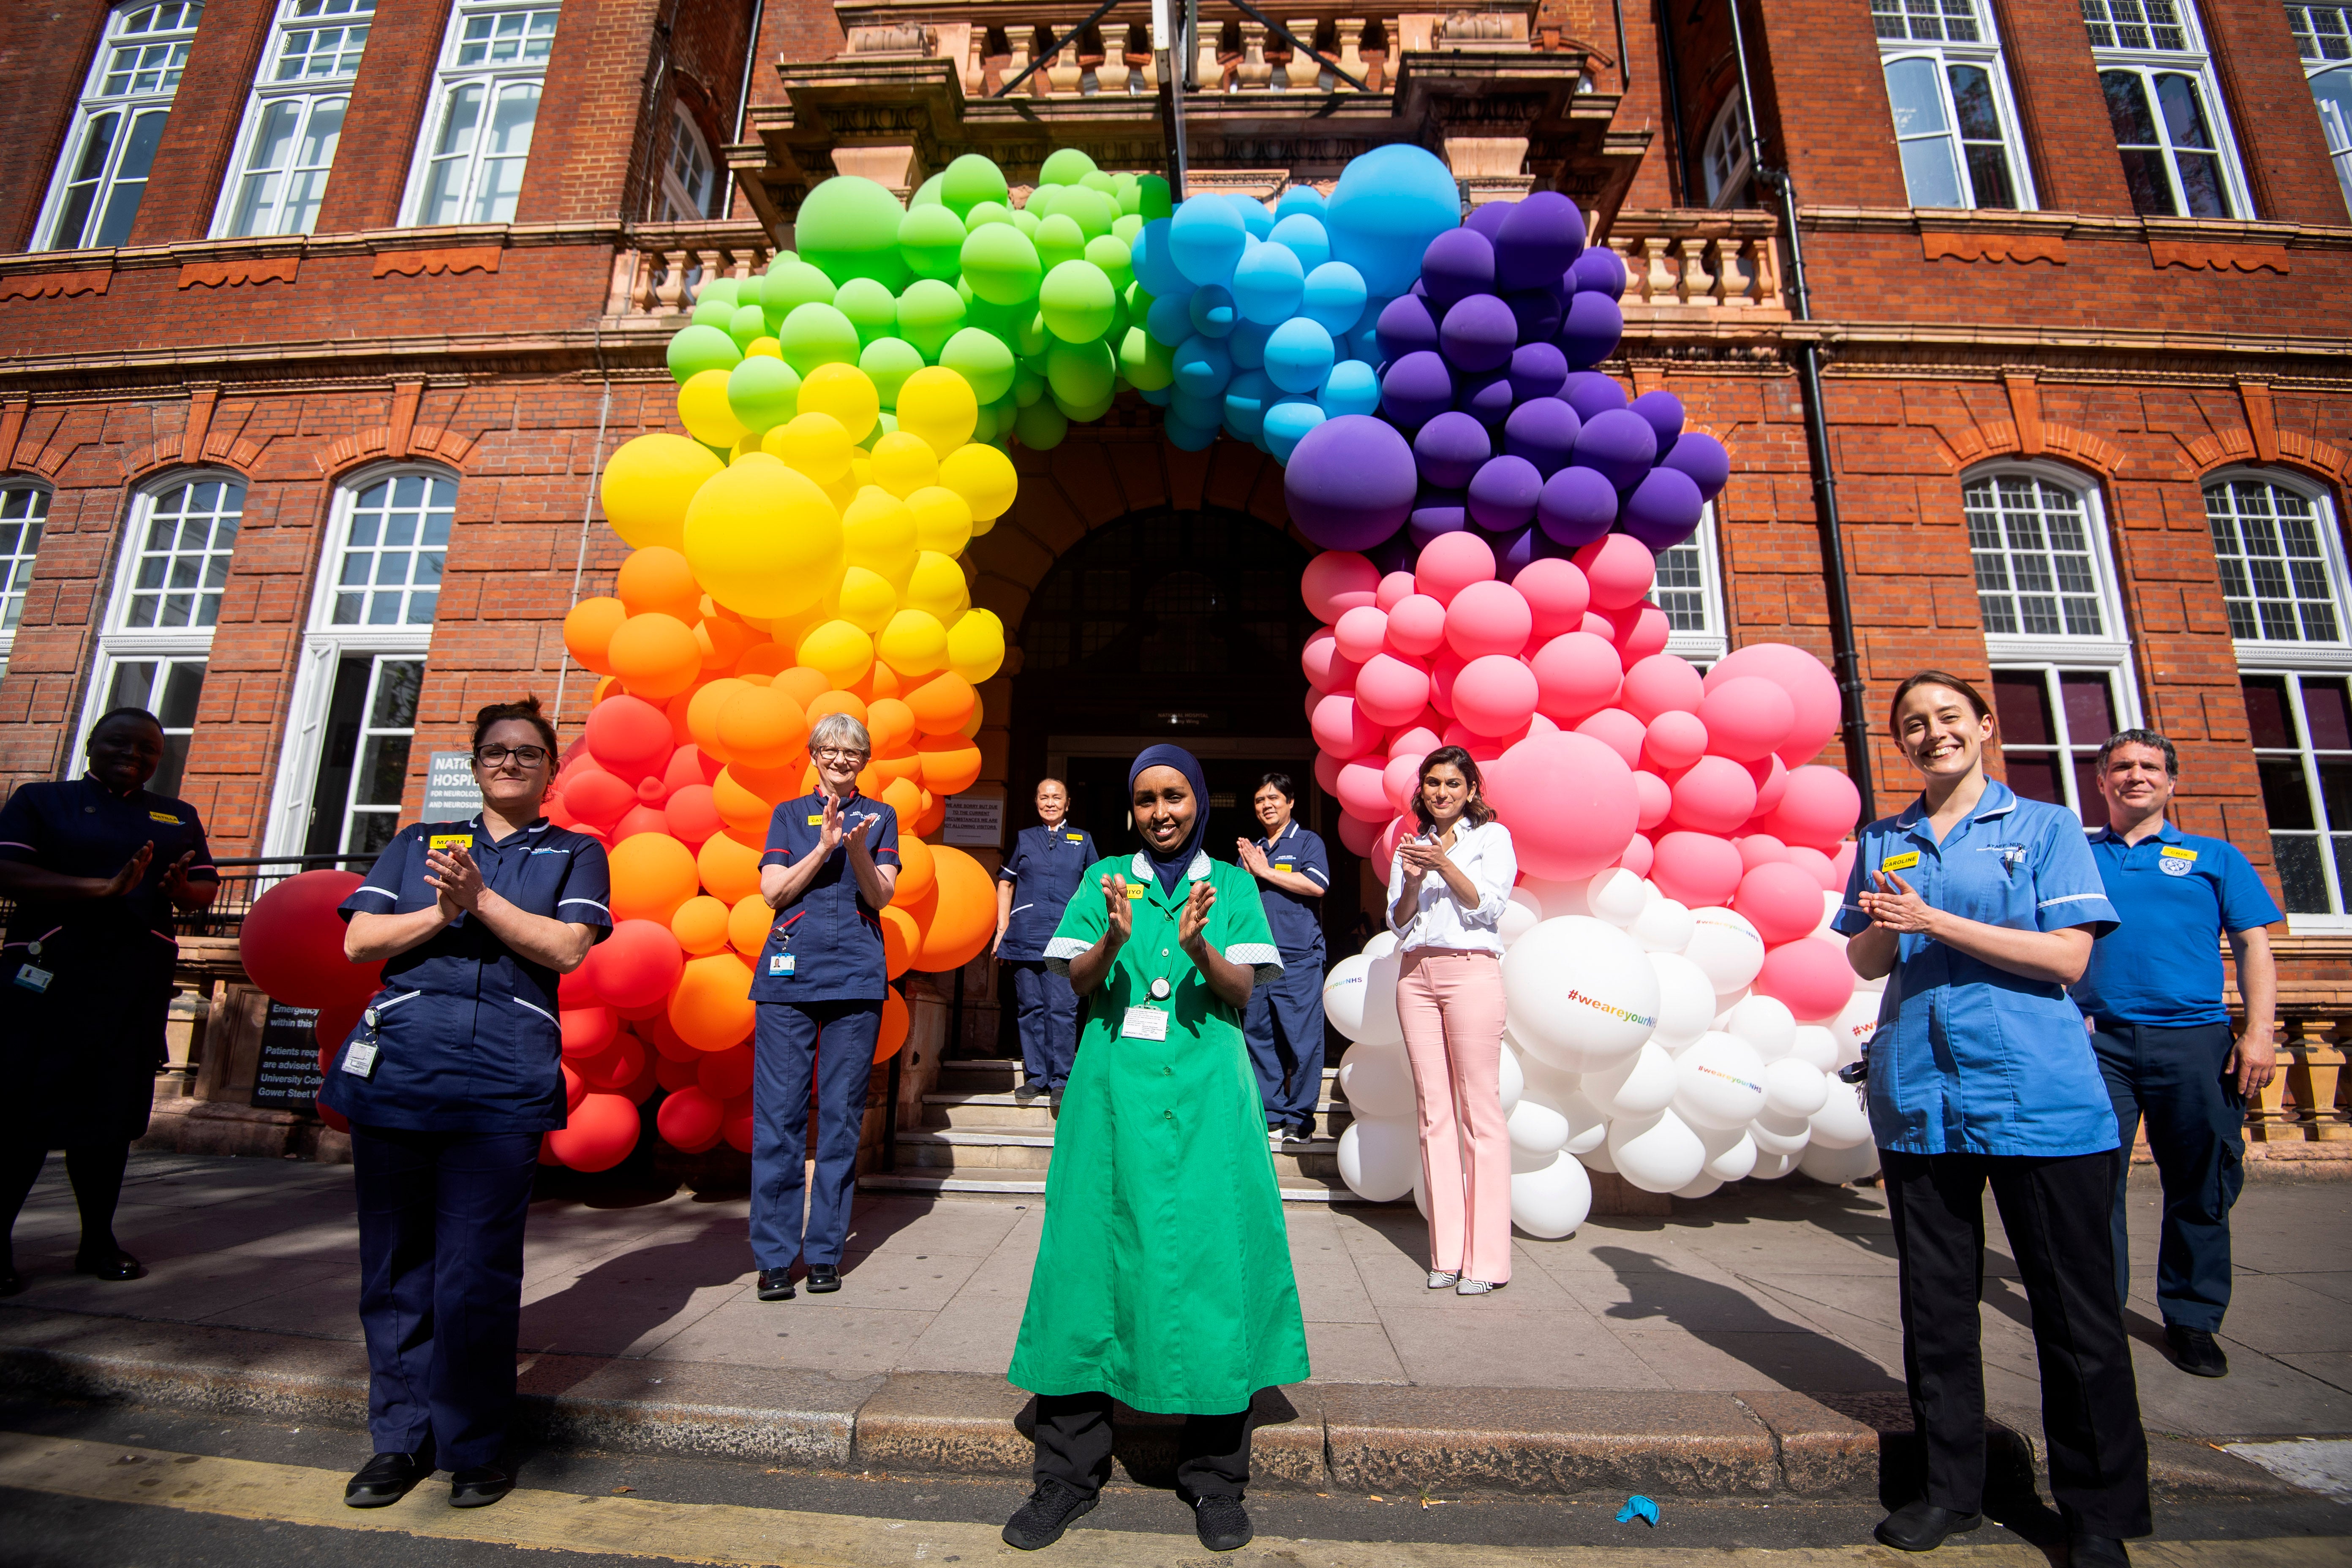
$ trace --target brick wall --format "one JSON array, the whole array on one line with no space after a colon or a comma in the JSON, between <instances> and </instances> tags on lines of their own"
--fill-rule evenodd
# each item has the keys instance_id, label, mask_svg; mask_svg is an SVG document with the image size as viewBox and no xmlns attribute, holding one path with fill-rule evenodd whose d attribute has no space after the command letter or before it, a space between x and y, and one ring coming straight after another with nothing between
<instances>
[{"instance_id":1,"label":"brick wall","mask_svg":"<svg viewBox=\"0 0 2352 1568\"><path fill-rule=\"evenodd\" d=\"M132 245L156 245L202 237L207 233L253 83L278 9L276 0L207 0L129 239Z\"/></svg>"},{"instance_id":2,"label":"brick wall","mask_svg":"<svg viewBox=\"0 0 2352 1568\"><path fill-rule=\"evenodd\" d=\"M320 233L351 232L395 225L450 14L452 0L380 0L356 82L319 222ZM557 48L569 46L559 26Z\"/></svg>"},{"instance_id":3,"label":"brick wall","mask_svg":"<svg viewBox=\"0 0 2352 1568\"><path fill-rule=\"evenodd\" d=\"M10 153L0 161L0 249L17 251L31 244L35 224L109 13L101 0L58 0L36 26L0 26L0 142Z\"/></svg>"}]
</instances>

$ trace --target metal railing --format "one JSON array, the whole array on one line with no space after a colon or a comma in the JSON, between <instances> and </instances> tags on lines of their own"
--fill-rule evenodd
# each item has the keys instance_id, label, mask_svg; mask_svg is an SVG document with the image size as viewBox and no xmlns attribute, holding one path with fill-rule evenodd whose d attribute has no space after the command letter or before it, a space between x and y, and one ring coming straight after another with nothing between
<instances>
[{"instance_id":1,"label":"metal railing","mask_svg":"<svg viewBox=\"0 0 2352 1568\"><path fill-rule=\"evenodd\" d=\"M174 911L174 931L177 935L190 937L223 937L236 934L255 900L277 883L303 871L345 865L364 871L379 857L373 854L354 856L322 855L218 859L214 864L220 873L221 889L210 905L201 910Z\"/></svg>"}]
</instances>

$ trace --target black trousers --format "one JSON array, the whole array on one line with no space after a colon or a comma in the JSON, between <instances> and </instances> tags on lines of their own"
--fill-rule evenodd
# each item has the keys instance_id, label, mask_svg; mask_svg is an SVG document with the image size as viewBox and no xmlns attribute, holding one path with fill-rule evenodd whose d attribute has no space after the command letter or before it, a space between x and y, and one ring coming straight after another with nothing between
<instances>
[{"instance_id":1,"label":"black trousers","mask_svg":"<svg viewBox=\"0 0 2352 1568\"><path fill-rule=\"evenodd\" d=\"M2225 1067L2234 1041L2226 1023L2168 1029L2103 1020L2092 1042L2116 1114L2119 1133L2112 1228L2117 1299L2129 1297L2126 1195L2130 1154L2143 1115L2164 1198L2157 1265L2157 1296L2163 1321L2209 1333L2219 1330L2231 1295L2231 1262L2229 1215L2242 1187L2244 1105Z\"/></svg>"},{"instance_id":2,"label":"black trousers","mask_svg":"<svg viewBox=\"0 0 2352 1568\"><path fill-rule=\"evenodd\" d=\"M1985 1403L1979 1331L1984 1230L1982 1194L1990 1184L2029 1298L2042 1393L2042 1412L2053 1496L2073 1529L2112 1538L2146 1535L2151 1530L2147 1452L2127 1343L2114 1288L2110 1226L2115 1164L2109 1152L2053 1158L1915 1154L1881 1151L1899 1267L1906 1369L1915 1423L1926 1447L1928 1502L1966 1513L1980 1508L1986 1471Z\"/></svg>"},{"instance_id":3,"label":"black trousers","mask_svg":"<svg viewBox=\"0 0 2352 1568\"><path fill-rule=\"evenodd\" d=\"M1113 1449L1112 1399L1099 1392L1067 1395L1038 1395L1034 1438L1036 1449L1034 1470L1035 1479L1056 1479L1091 1498L1109 1477ZM1179 1439L1178 1493L1187 1500L1211 1496L1243 1497L1249 1477L1250 1413L1246 1410L1228 1415L1187 1415Z\"/></svg>"},{"instance_id":4,"label":"black trousers","mask_svg":"<svg viewBox=\"0 0 2352 1568\"><path fill-rule=\"evenodd\" d=\"M113 1237L112 1224L127 1167L129 1143L119 1140L69 1145L66 1152L66 1167L79 1212L81 1232L78 1256L102 1257L120 1247ZM11 1237L14 1225L45 1164L48 1151L37 1140L0 1143L0 1266L12 1266Z\"/></svg>"}]
</instances>

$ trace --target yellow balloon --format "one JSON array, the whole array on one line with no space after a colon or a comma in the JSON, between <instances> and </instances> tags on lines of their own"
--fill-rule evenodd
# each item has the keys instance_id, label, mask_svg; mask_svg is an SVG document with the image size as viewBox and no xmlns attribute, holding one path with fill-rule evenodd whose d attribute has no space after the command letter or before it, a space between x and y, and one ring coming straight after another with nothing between
<instances>
[{"instance_id":1,"label":"yellow balloon","mask_svg":"<svg viewBox=\"0 0 2352 1568\"><path fill-rule=\"evenodd\" d=\"M809 373L801 385L799 406L802 411L829 414L840 422L853 444L862 442L874 426L880 411L879 395L870 377L854 364L836 363L819 366Z\"/></svg>"},{"instance_id":2,"label":"yellow balloon","mask_svg":"<svg viewBox=\"0 0 2352 1568\"><path fill-rule=\"evenodd\" d=\"M907 608L923 611L938 618L943 626L950 625L970 607L969 585L961 567L953 558L934 551L920 551L903 599Z\"/></svg>"},{"instance_id":3,"label":"yellow balloon","mask_svg":"<svg viewBox=\"0 0 2352 1568\"><path fill-rule=\"evenodd\" d=\"M674 434L656 433L636 437L618 447L606 462L601 482L602 500L608 522L623 541L633 547L662 546L677 549L687 509L700 487L726 466L700 443Z\"/></svg>"},{"instance_id":4,"label":"yellow balloon","mask_svg":"<svg viewBox=\"0 0 2352 1568\"><path fill-rule=\"evenodd\" d=\"M695 374L678 391L677 404L680 418L695 439L714 447L731 447L746 434L746 427L734 416L727 398L728 372L712 369Z\"/></svg>"},{"instance_id":5,"label":"yellow balloon","mask_svg":"<svg viewBox=\"0 0 2352 1568\"><path fill-rule=\"evenodd\" d=\"M992 611L976 607L964 614L947 632L949 668L975 687L996 675L1003 661L1007 646L1002 622Z\"/></svg>"},{"instance_id":6,"label":"yellow balloon","mask_svg":"<svg viewBox=\"0 0 2352 1568\"><path fill-rule=\"evenodd\" d=\"M823 673L836 689L845 689L864 677L873 663L875 644L871 636L845 620L835 619L821 624L803 635L796 648L796 662Z\"/></svg>"},{"instance_id":7,"label":"yellow balloon","mask_svg":"<svg viewBox=\"0 0 2352 1568\"><path fill-rule=\"evenodd\" d=\"M897 612L875 643L877 656L894 672L902 677L926 677L945 668L949 656L949 634L938 617L920 609L907 609Z\"/></svg>"},{"instance_id":8,"label":"yellow balloon","mask_svg":"<svg viewBox=\"0 0 2352 1568\"><path fill-rule=\"evenodd\" d=\"M873 459L869 453L862 449L852 457L848 477L851 483L858 489L878 482L875 479Z\"/></svg>"},{"instance_id":9,"label":"yellow balloon","mask_svg":"<svg viewBox=\"0 0 2352 1568\"><path fill-rule=\"evenodd\" d=\"M769 431L762 440L762 448L820 486L829 487L846 477L853 446L846 428L837 418L821 412L803 412L788 423Z\"/></svg>"},{"instance_id":10,"label":"yellow balloon","mask_svg":"<svg viewBox=\"0 0 2352 1568\"><path fill-rule=\"evenodd\" d=\"M909 375L901 386L897 409L899 430L921 437L941 459L969 441L978 418L978 402L970 385L959 373L940 366L929 366Z\"/></svg>"},{"instance_id":11,"label":"yellow balloon","mask_svg":"<svg viewBox=\"0 0 2352 1568\"><path fill-rule=\"evenodd\" d=\"M960 733L966 739L976 739L983 726L983 707L981 701L975 700L971 712L960 730Z\"/></svg>"},{"instance_id":12,"label":"yellow balloon","mask_svg":"<svg viewBox=\"0 0 2352 1568\"><path fill-rule=\"evenodd\" d=\"M837 578L841 567L842 531L838 511L814 482L766 453L751 453L703 483L687 510L680 543L697 579L715 602L745 616L791 616L816 603Z\"/></svg>"},{"instance_id":13,"label":"yellow balloon","mask_svg":"<svg viewBox=\"0 0 2352 1568\"><path fill-rule=\"evenodd\" d=\"M915 516L910 506L878 487L868 486L860 490L843 514L845 558L850 564L863 566L888 579L896 588L903 588L915 565L917 552Z\"/></svg>"},{"instance_id":14,"label":"yellow balloon","mask_svg":"<svg viewBox=\"0 0 2352 1568\"><path fill-rule=\"evenodd\" d=\"M877 484L901 500L909 498L918 490L939 483L939 459L929 445L918 436L902 431L882 437L875 445L871 461L872 476L866 482Z\"/></svg>"},{"instance_id":15,"label":"yellow balloon","mask_svg":"<svg viewBox=\"0 0 2352 1568\"><path fill-rule=\"evenodd\" d=\"M779 340L772 336L762 336L752 341L744 351L744 357L761 356L781 360L782 355Z\"/></svg>"},{"instance_id":16,"label":"yellow balloon","mask_svg":"<svg viewBox=\"0 0 2352 1568\"><path fill-rule=\"evenodd\" d=\"M881 632L898 610L898 594L890 580L865 567L853 564L845 569L839 593L835 597L836 616L871 635Z\"/></svg>"},{"instance_id":17,"label":"yellow balloon","mask_svg":"<svg viewBox=\"0 0 2352 1568\"><path fill-rule=\"evenodd\" d=\"M852 475L845 473L840 479L823 487L838 510L845 514L862 489Z\"/></svg>"},{"instance_id":18,"label":"yellow balloon","mask_svg":"<svg viewBox=\"0 0 2352 1568\"><path fill-rule=\"evenodd\" d=\"M958 493L936 484L917 490L906 498L917 519L917 542L921 549L952 556L960 555L975 531L969 505Z\"/></svg>"},{"instance_id":19,"label":"yellow balloon","mask_svg":"<svg viewBox=\"0 0 2352 1568\"><path fill-rule=\"evenodd\" d=\"M1009 509L1017 493L1017 475L1009 457L996 447L972 443L955 448L940 463L940 482L963 497L971 508L975 521L992 521Z\"/></svg>"}]
</instances>

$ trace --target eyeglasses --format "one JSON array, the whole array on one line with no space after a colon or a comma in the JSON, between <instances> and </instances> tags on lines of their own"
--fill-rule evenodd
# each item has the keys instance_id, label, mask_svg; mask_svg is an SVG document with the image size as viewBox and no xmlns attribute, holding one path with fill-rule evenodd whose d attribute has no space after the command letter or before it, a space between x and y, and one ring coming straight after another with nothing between
<instances>
[{"instance_id":1,"label":"eyeglasses","mask_svg":"<svg viewBox=\"0 0 2352 1568\"><path fill-rule=\"evenodd\" d=\"M534 767L546 761L551 754L546 748L536 746L508 747L496 744L481 746L475 752L476 760L483 765L496 767L511 759L519 765L526 768Z\"/></svg>"},{"instance_id":2,"label":"eyeglasses","mask_svg":"<svg viewBox=\"0 0 2352 1568\"><path fill-rule=\"evenodd\" d=\"M861 760L866 753L856 750L835 748L825 748L814 751L813 754L818 761L834 762L853 762Z\"/></svg>"}]
</instances>

